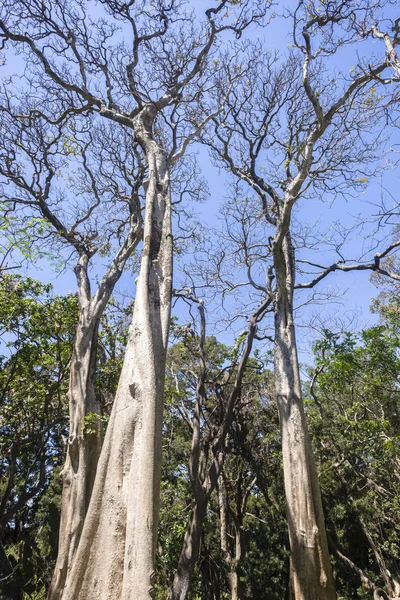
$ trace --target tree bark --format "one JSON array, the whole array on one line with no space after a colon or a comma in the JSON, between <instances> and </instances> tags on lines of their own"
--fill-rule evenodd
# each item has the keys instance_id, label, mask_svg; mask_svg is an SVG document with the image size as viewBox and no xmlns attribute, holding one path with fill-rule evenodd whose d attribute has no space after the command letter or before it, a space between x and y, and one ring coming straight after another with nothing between
<instances>
[{"instance_id":1,"label":"tree bark","mask_svg":"<svg viewBox=\"0 0 400 600\"><path fill-rule=\"evenodd\" d=\"M152 129L157 109L152 105L147 105L134 123L136 136L146 153L149 170L149 181L146 193L146 212L144 230L144 245L132 323L130 327L125 357L118 388L98 465L92 496L72 568L66 582L62 600L147 600L151 598L157 533L161 466L161 445L165 365L170 316L172 276L172 248L169 171L165 154L153 138Z\"/></svg>"},{"instance_id":2,"label":"tree bark","mask_svg":"<svg viewBox=\"0 0 400 600\"><path fill-rule=\"evenodd\" d=\"M49 600L57 600L62 597L62 592L78 546L92 491L102 440L100 414L100 408L95 392L96 356L99 318L93 318L92 305L84 296L82 289L82 270L87 270L87 259L83 265L81 259L76 268L79 292L80 312L70 369L70 379L68 396L69 402L69 416L70 428L66 459L62 473L63 481L58 556L49 592ZM90 433L85 431L85 417L90 414L99 415L90 420Z\"/></svg>"},{"instance_id":3,"label":"tree bark","mask_svg":"<svg viewBox=\"0 0 400 600\"><path fill-rule=\"evenodd\" d=\"M285 488L287 507L291 553L291 573L294 596L296 600L334 600L336 596L328 551L320 491L304 409L302 395L293 316L293 294L295 269L294 250L291 243L290 235L288 231L282 235L277 234L274 243L273 252L276 280L276 286L273 299L275 324L275 383L281 430Z\"/></svg>"},{"instance_id":4,"label":"tree bark","mask_svg":"<svg viewBox=\"0 0 400 600\"><path fill-rule=\"evenodd\" d=\"M71 361L69 389L69 437L65 464L62 472L63 480L58 556L48 595L49 600L59 600L62 595L79 543L93 487L102 444L101 409L95 390L97 344L100 320L117 282L121 275L126 261L140 240L141 234L141 216L132 212L129 231L124 242L100 283L95 296L91 294L88 266L90 254L82 251L77 264L74 270L77 278L79 305L79 318Z\"/></svg>"}]
</instances>

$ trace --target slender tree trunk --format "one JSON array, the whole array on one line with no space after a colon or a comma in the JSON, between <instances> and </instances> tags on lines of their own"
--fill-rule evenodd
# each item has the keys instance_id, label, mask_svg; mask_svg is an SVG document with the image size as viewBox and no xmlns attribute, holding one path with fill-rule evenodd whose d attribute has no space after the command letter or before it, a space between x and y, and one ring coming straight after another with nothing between
<instances>
[{"instance_id":1,"label":"slender tree trunk","mask_svg":"<svg viewBox=\"0 0 400 600\"><path fill-rule=\"evenodd\" d=\"M187 526L176 572L174 578L173 584L170 593L169 600L185 600L189 592L193 573L197 560L200 548L202 529L208 503L205 498L203 501L197 502L194 506L190 519Z\"/></svg>"},{"instance_id":2,"label":"slender tree trunk","mask_svg":"<svg viewBox=\"0 0 400 600\"><path fill-rule=\"evenodd\" d=\"M227 579L228 577L228 582L231 595L231 600L241 600L240 589L239 575L236 569L234 569L228 574Z\"/></svg>"},{"instance_id":3,"label":"slender tree trunk","mask_svg":"<svg viewBox=\"0 0 400 600\"><path fill-rule=\"evenodd\" d=\"M293 249L288 231L280 242L278 236L273 248L276 279L276 288L274 294L275 340L275 382L281 429L285 487L291 550L291 559L294 596L296 600L334 600L336 596L328 551L320 491L303 404L293 317L293 297L295 266Z\"/></svg>"},{"instance_id":4,"label":"slender tree trunk","mask_svg":"<svg viewBox=\"0 0 400 600\"><path fill-rule=\"evenodd\" d=\"M62 472L63 480L58 556L49 592L49 599L54 600L60 598L78 546L92 491L97 464L101 449L100 407L96 397L94 384L96 372L96 353L99 321L91 318L91 304L86 302L80 306L80 315L71 362L69 390L70 430L65 464ZM89 423L85 423L85 417L90 414L94 414Z\"/></svg>"},{"instance_id":5,"label":"slender tree trunk","mask_svg":"<svg viewBox=\"0 0 400 600\"><path fill-rule=\"evenodd\" d=\"M234 386L226 403L225 414L215 438L212 443L214 450L218 449L208 469L208 475L204 472L207 464L206 453L200 461L200 457L204 451L201 447L200 424L201 407L203 402L205 378L206 374L204 350L205 330L204 309L200 309L201 319L201 329L199 349L200 355L200 377L197 384L196 395L197 397L195 415L193 419L193 431L191 455L189 467L196 503L197 514L192 514L186 532L177 570L170 593L169 600L185 600L189 591L192 577L198 554L201 536L201 531L207 506L212 493L218 484L218 480L222 472L226 450L225 445L225 440L233 419L235 404L240 394L243 376L251 351L253 342L257 329L257 321L259 317L266 309L271 301L267 299L256 311L251 317L249 330L246 343L240 360Z\"/></svg>"},{"instance_id":6,"label":"slender tree trunk","mask_svg":"<svg viewBox=\"0 0 400 600\"><path fill-rule=\"evenodd\" d=\"M156 108L149 105L142 112L135 125L135 133L146 153L149 167L149 181L146 194L146 211L144 231L144 246L133 315L122 372L100 458L91 499L73 566L66 583L63 600L147 600L151 598L158 522L161 463L161 445L165 365L170 316L172 276L172 246L170 204L170 189L168 167L164 153L153 139L152 129Z\"/></svg>"},{"instance_id":7,"label":"slender tree trunk","mask_svg":"<svg viewBox=\"0 0 400 600\"><path fill-rule=\"evenodd\" d=\"M221 549L227 569L226 577L232 600L240 600L239 589L239 579L237 569L241 554L241 546L240 533L235 525L235 545L236 553L235 560L232 556L229 545L227 522L227 502L225 484L222 476L220 475L218 487L218 496L220 520L220 539ZM239 552L239 560L238 560L238 550Z\"/></svg>"}]
</instances>

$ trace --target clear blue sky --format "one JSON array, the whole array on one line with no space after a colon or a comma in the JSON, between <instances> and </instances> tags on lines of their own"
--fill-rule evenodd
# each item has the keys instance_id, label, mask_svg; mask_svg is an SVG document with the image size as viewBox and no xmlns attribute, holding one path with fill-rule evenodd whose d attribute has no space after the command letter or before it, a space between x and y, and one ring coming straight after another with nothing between
<instances>
[{"instance_id":1,"label":"clear blue sky","mask_svg":"<svg viewBox=\"0 0 400 600\"><path fill-rule=\"evenodd\" d=\"M329 315L344 322L348 321L349 327L360 328L375 322L376 318L369 311L371 300L378 293L370 282L368 272L346 274L334 273L320 285L325 289L338 290L344 294L339 303L328 303L323 306L313 306L303 310L299 317L298 337L301 360L310 361L309 343L316 334L308 324L313 316L315 326L329 325ZM359 218L366 220L377 211L376 205L380 203L381 195L386 195L388 205L393 204L392 195L396 198L399 187L399 173L394 169L388 169L377 179L370 183L364 194L347 201L338 198L332 205L325 198L300 203L296 218L326 230L332 224L339 221L344 226L349 225ZM221 205L228 195L229 177L212 165L206 151L198 148L199 163L208 182L210 193L205 203L196 207L201 223L210 229L219 227L218 212ZM265 45L272 49L277 48L284 54L290 41L290 34L287 20L279 16L264 30L254 29L251 34L252 37L262 36ZM58 275L43 261L34 267L30 266L28 270L30 275L44 281L51 281L57 293L65 293L76 289L75 276L68 270ZM346 247L346 258L358 258L373 238L374 225L371 223L358 233ZM352 49L347 49L336 56L335 68L348 72L351 67L354 56ZM134 296L134 276L125 274L118 285L119 290ZM234 332L220 332L222 341L232 343ZM320 251L315 258L317 262L330 263L329 256ZM192 0L191 5L197 10L202 11L205 4L203 0ZM8 66L9 73L21 66L17 58L14 63L9 61ZM303 292L295 297L298 304L303 303L307 292ZM98 259L94 273L101 273L102 259ZM391 140L392 144L400 143L400 138L397 133ZM185 319L187 314L177 306L178 315ZM213 318L210 314L208 333L213 333L212 324ZM282 3L275 10L283 15ZM236 332L242 328L244 323L235 325ZM179 280L179 263L175 269ZM293 7L296 3L292 1L287 5ZM389 235L389 231L385 231L385 239Z\"/></svg>"}]
</instances>

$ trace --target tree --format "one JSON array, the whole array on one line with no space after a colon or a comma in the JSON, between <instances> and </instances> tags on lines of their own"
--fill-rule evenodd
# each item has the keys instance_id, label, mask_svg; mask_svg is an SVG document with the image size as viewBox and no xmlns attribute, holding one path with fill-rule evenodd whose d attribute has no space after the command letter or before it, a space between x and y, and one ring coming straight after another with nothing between
<instances>
[{"instance_id":1,"label":"tree","mask_svg":"<svg viewBox=\"0 0 400 600\"><path fill-rule=\"evenodd\" d=\"M127 131L116 135L110 128L95 126L89 121L83 124L76 120L63 121L55 126L40 117L28 117L30 107L14 107L5 90L3 97L1 128L1 150L2 160L0 168L4 214L19 213L21 223L25 226L30 245L47 243L54 253L67 253L66 262L76 261L73 267L77 282L79 305L79 319L76 330L74 349L70 366L69 400L70 408L69 441L63 475L63 507L60 527L59 568L60 585L65 578L77 546L89 502L102 441L101 424L101 409L95 390L96 364L98 330L102 315L126 264L142 237L142 220L140 194L145 172L139 149ZM90 267L96 254L111 255L114 251L115 255L110 261L96 291L92 291ZM118 217L102 218L107 205L112 210L118 209ZM85 433L85 418L98 423ZM73 194L80 200L75 202Z\"/></svg>"},{"instance_id":2,"label":"tree","mask_svg":"<svg viewBox=\"0 0 400 600\"><path fill-rule=\"evenodd\" d=\"M270 396L271 376L260 357L248 360L224 444L218 443L220 465L215 466L214 447L226 418L231 393L235 390L242 345L246 345L245 332L235 348L224 347L213 337L202 338L196 334L195 322L173 328L175 342L170 349L167 361L167 391L164 441L167 449L164 459L159 567L159 598L165 598L168 581L173 579L171 593L183 597L221 598L226 593L235 594L239 587L243 598L261 597L268 589L268 597L281 598L285 591L286 531L281 509L276 509L275 493L281 498L280 457L276 407ZM240 488L238 481L253 481L256 476L257 482L241 499L238 514L237 503ZM236 534L240 558L230 561L232 531ZM193 471L193 453L199 448L201 470ZM195 420L199 414L199 437L193 446ZM204 490L202 494L193 490L193 475ZM200 413L198 391L202 381L203 387ZM203 316L204 306L199 304L200 331ZM218 482L214 487L213 471L218 469ZM194 298L187 293L183 297L192 304ZM224 511L218 500L222 493L224 497ZM176 570L176 559L179 555L179 562Z\"/></svg>"},{"instance_id":3,"label":"tree","mask_svg":"<svg viewBox=\"0 0 400 600\"><path fill-rule=\"evenodd\" d=\"M369 3L333 2L322 4L300 2L291 17L294 49L284 61L272 53L261 55L261 49L257 44L248 58L247 75L228 96L225 112L212 119L214 125L204 138L217 162L225 166L238 180L235 202L247 202L250 188L258 199L260 207L253 220L264 218L269 229L262 259L261 251L245 256L246 246L240 246L251 285L266 298L271 298L274 310L274 349L276 394L281 426L286 496L291 549L293 593L296 600L317 598L330 600L336 597L330 563L319 487L303 404L293 312L294 290L311 289L333 271L370 270L387 274L381 261L400 245L397 240L369 261L348 264L342 258L325 267L317 260L296 257L296 239L293 235L293 213L302 197L307 198L333 190L335 194L345 194L347 190L360 188L368 179L368 164L373 166L381 135L370 135L370 124L376 122L382 106L381 98L376 92L377 81L391 67L387 59L360 61L342 79L343 85L329 75L326 65L331 57L345 45L364 42L373 35L374 12ZM262 269L267 283L255 281L252 273L264 263ZM306 267L313 273L312 281L304 280ZM302 272L303 281L296 284L296 271Z\"/></svg>"},{"instance_id":4,"label":"tree","mask_svg":"<svg viewBox=\"0 0 400 600\"><path fill-rule=\"evenodd\" d=\"M199 334L197 340L197 348L193 349L198 358L198 374L195 386L195 404L190 417L187 412L183 414L192 433L191 450L189 462L189 475L194 497L194 504L186 530L176 572L170 594L170 600L185 600L189 590L200 547L202 528L208 504L221 476L227 452L227 438L234 418L242 403L242 388L245 383L245 376L248 363L257 329L257 324L268 308L270 301L263 302L250 318L248 330L243 335L243 345L239 342L240 349L234 354L232 363L221 370L214 378L210 378L207 366L207 354L205 349L206 337L206 323L204 303L188 290L183 293L175 292L186 300L197 304L200 316ZM214 401L209 420L204 416L209 409L211 391Z\"/></svg>"},{"instance_id":5,"label":"tree","mask_svg":"<svg viewBox=\"0 0 400 600\"><path fill-rule=\"evenodd\" d=\"M89 112L132 130L145 156L148 173L146 192L142 258L132 321L121 377L97 469L91 500L73 560L65 561L61 553L49 597L68 599L93 597L150 598L157 530L161 455L161 436L164 374L171 302L172 250L170 184L170 167L182 156L188 144L214 112L209 107L204 115L202 101L207 85L207 69L217 35L224 30L232 30L239 36L247 25L264 14L265 6L253 11L251 2L231 3L225 0L205 12L205 24L196 30L193 14L186 14L181 0L157 0L150 10L145 2L120 3L114 0L104 0L99 6L100 15L91 19L89 6L78 1L56 2L49 8L44 3L21 0L16 3L6 1L0 13L0 28L3 45L22 44L21 51L28 62L28 75L44 93L39 111L43 115L55 103L59 115ZM130 45L114 41L117 30L123 30L130 39ZM225 18L224 10L229 4L231 9Z\"/></svg>"}]
</instances>

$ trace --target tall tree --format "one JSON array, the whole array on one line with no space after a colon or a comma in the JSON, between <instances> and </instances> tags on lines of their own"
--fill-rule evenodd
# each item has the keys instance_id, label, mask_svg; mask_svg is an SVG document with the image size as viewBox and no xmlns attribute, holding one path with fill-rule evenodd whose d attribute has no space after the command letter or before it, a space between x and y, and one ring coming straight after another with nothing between
<instances>
[{"instance_id":1,"label":"tall tree","mask_svg":"<svg viewBox=\"0 0 400 600\"><path fill-rule=\"evenodd\" d=\"M223 164L238 178L237 197L246 203L250 187L260 201L257 218L264 218L269 228L268 239L264 246L264 272L268 271L267 284L253 281L253 266L261 257L244 256L244 265L255 288L272 300L274 311L274 351L276 396L280 418L287 507L291 549L293 595L298 600L333 600L336 596L329 557L320 492L303 404L293 311L294 290L310 289L334 270L370 269L384 273L382 259L400 245L398 241L376 254L369 263L348 264L342 259L325 268L315 259L310 261L296 258L296 240L293 236L293 212L302 198L326 192L333 187L338 194L365 183L367 164L376 159L380 134L370 136L370 127L382 107L376 94L376 83L382 73L388 73L389 63L385 57L380 60L359 61L343 78L343 85L331 79L324 63L345 45L364 42L373 36L374 12L370 3L334 2L323 4L300 2L291 18L294 50L285 61L270 52L258 60L261 51L258 45L250 57L248 74L229 96L225 113L213 119L215 126L205 138L219 164ZM305 263L315 272L312 281L296 283L296 272Z\"/></svg>"},{"instance_id":2,"label":"tall tree","mask_svg":"<svg viewBox=\"0 0 400 600\"><path fill-rule=\"evenodd\" d=\"M58 0L49 7L39 1L4 2L0 15L0 31L3 45L18 47L28 62L27 74L37 87L47 92L39 110L49 109L54 102L60 113L88 111L132 130L146 158L148 173L146 192L142 258L132 322L120 381L97 469L93 492L75 556L66 566L61 555L50 592L50 599L101 598L111 597L145 599L151 596L157 530L164 372L171 303L172 255L170 169L202 126L211 117L210 108L204 113L202 100L208 87L207 66L210 62L215 41L220 31L231 30L239 36L246 26L265 13L265 2L255 9L249 0L239 3L224 0L205 11L205 22L197 28L193 16L181 0L156 0L150 8L146 2L103 0L94 12L94 4L73 0L66 2ZM126 42L118 42L117 33L123 32Z\"/></svg>"},{"instance_id":3,"label":"tall tree","mask_svg":"<svg viewBox=\"0 0 400 600\"><path fill-rule=\"evenodd\" d=\"M243 335L243 343L234 355L232 363L213 376L208 371L207 365L209 361L206 349L206 322L204 302L186 290L184 294L175 292L187 301L197 303L200 317L199 334L193 349L198 361L198 374L195 383L195 403L190 415L186 412L183 413L192 434L189 464L189 476L194 498L194 503L183 541L176 572L170 594L170 600L185 600L189 592L194 569L197 561L201 542L202 528L211 496L218 486L218 481L221 476L227 452L227 440L233 420L242 403L242 389L254 340L257 330L257 323L268 309L269 301L262 303L250 318L248 330ZM214 399L214 406L210 401L210 394ZM192 369L188 369L191 378ZM209 417L204 416L210 411Z\"/></svg>"},{"instance_id":4,"label":"tall tree","mask_svg":"<svg viewBox=\"0 0 400 600\"><path fill-rule=\"evenodd\" d=\"M63 581L77 546L89 502L102 442L101 421L101 409L95 387L98 328L102 315L127 262L142 238L142 221L140 192L146 172L139 149L127 131L117 136L108 128L72 120L53 125L40 117L28 117L30 107L14 107L5 91L1 109L0 180L4 212L18 214L32 245L42 245L45 240L49 249L65 258L66 264L76 261L72 268L76 277L79 303L79 316L70 366L69 401L69 439L63 475L62 517L60 526L59 577ZM110 261L96 291L92 290L90 269L97 254L108 255ZM85 421L88 417L98 424L89 431L85 427ZM118 216L103 217L108 206L110 211L118 210Z\"/></svg>"}]
</instances>

